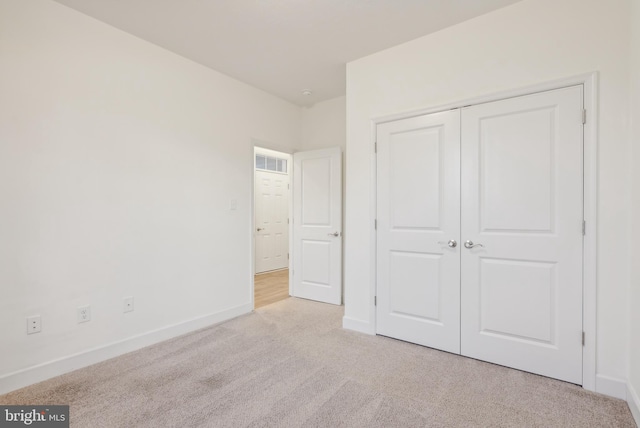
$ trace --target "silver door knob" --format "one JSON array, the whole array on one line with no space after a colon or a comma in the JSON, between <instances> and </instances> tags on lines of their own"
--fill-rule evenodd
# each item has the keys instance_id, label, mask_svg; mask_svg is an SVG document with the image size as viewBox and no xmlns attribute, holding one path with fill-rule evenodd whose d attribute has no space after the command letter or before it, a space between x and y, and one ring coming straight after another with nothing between
<instances>
[{"instance_id":1,"label":"silver door knob","mask_svg":"<svg viewBox=\"0 0 640 428\"><path fill-rule=\"evenodd\" d=\"M468 240L464 243L465 248L469 249L477 247L485 247L481 244L474 244L472 241Z\"/></svg>"},{"instance_id":2,"label":"silver door knob","mask_svg":"<svg viewBox=\"0 0 640 428\"><path fill-rule=\"evenodd\" d=\"M444 241L440 241L437 243L445 245L444 244L448 245L450 248L454 248L457 247L457 241L455 240L449 240L448 242Z\"/></svg>"},{"instance_id":3,"label":"silver door knob","mask_svg":"<svg viewBox=\"0 0 640 428\"><path fill-rule=\"evenodd\" d=\"M257 230L258 232L265 229L261 228L257 228Z\"/></svg>"},{"instance_id":4,"label":"silver door knob","mask_svg":"<svg viewBox=\"0 0 640 428\"><path fill-rule=\"evenodd\" d=\"M337 232L331 233L329 233L328 236L332 236L336 237L340 236L340 233L336 231Z\"/></svg>"}]
</instances>

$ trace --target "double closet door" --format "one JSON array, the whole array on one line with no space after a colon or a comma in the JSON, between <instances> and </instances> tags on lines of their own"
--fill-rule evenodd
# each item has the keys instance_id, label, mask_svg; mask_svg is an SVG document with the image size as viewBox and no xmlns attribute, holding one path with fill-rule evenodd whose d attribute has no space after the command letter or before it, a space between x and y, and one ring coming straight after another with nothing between
<instances>
[{"instance_id":1,"label":"double closet door","mask_svg":"<svg viewBox=\"0 0 640 428\"><path fill-rule=\"evenodd\" d=\"M583 238L583 90L581 85L385 123L377 125L377 290L376 327L379 334L575 383L582 384L582 272Z\"/></svg>"}]
</instances>

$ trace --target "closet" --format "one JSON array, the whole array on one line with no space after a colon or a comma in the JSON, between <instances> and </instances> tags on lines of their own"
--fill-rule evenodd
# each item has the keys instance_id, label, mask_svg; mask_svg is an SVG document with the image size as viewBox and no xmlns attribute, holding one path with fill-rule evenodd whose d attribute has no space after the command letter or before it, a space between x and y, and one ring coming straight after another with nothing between
<instances>
[{"instance_id":1,"label":"closet","mask_svg":"<svg viewBox=\"0 0 640 428\"><path fill-rule=\"evenodd\" d=\"M575 383L582 384L582 294L583 211L583 86L570 87L377 124L377 218L376 329L379 334Z\"/></svg>"}]
</instances>

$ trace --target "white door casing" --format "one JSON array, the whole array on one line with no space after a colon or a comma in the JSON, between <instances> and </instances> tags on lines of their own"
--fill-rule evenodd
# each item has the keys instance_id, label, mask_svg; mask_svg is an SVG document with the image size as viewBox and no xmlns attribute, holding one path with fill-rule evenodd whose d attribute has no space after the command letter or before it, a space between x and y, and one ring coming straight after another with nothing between
<instances>
[{"instance_id":1,"label":"white door casing","mask_svg":"<svg viewBox=\"0 0 640 428\"><path fill-rule=\"evenodd\" d=\"M338 305L342 303L342 155L340 147L295 153L293 157L293 270L292 274L293 296Z\"/></svg>"},{"instance_id":2,"label":"white door casing","mask_svg":"<svg viewBox=\"0 0 640 428\"><path fill-rule=\"evenodd\" d=\"M288 267L289 227L288 221L289 211L289 178L287 174L259 170L255 170L255 273L259 273Z\"/></svg>"},{"instance_id":3,"label":"white door casing","mask_svg":"<svg viewBox=\"0 0 640 428\"><path fill-rule=\"evenodd\" d=\"M460 168L459 163L460 155L459 110L416 117L382 124L377 127L378 174L377 219L377 333L455 353L460 353L460 314L459 310L460 292Z\"/></svg>"},{"instance_id":4,"label":"white door casing","mask_svg":"<svg viewBox=\"0 0 640 428\"><path fill-rule=\"evenodd\" d=\"M462 248L461 337L463 355L575 383L582 384L582 277L583 213L583 101L582 85L468 107L462 110L462 238L483 246L470 249Z\"/></svg>"},{"instance_id":5,"label":"white door casing","mask_svg":"<svg viewBox=\"0 0 640 428\"><path fill-rule=\"evenodd\" d=\"M451 338L459 338L461 345L458 351L464 355L576 383L582 384L583 160L583 85L466 107L461 111L459 166L461 194L458 247L460 282L460 330ZM432 173L444 164L441 152L428 152L419 143L419 124L449 111L378 124L377 189L378 238L376 332L456 353L436 336L429 322L419 322L420 316L429 318L425 303L416 303L413 299L425 301L434 295L418 292L422 279L436 276L437 269L426 269L428 257L439 253L425 247L410 247L418 241L410 235L422 236L416 226L428 227L433 220L436 203L425 204L411 195L425 188L423 195L433 191L432 185L442 185L442 176ZM415 157L405 155L400 167L393 168L393 155L384 144L393 146L394 138L409 147L413 138ZM404 326L390 324L387 319L397 292L404 296L399 300L405 307ZM401 219L411 219L412 227L407 228L396 221L398 207L402 207ZM420 159L428 159L427 153L432 174L419 168ZM395 189L394 181L410 183L406 189ZM405 250L393 250L396 241L405 246ZM472 241L475 247L466 249L463 241ZM397 256L406 263L392 266ZM438 205L441 214L446 205Z\"/></svg>"}]
</instances>

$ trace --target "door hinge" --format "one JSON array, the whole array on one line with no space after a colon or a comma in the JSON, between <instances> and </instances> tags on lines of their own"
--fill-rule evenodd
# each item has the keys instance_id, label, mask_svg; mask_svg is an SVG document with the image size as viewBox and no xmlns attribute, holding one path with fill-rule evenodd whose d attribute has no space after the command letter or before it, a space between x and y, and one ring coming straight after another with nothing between
<instances>
[{"instance_id":1,"label":"door hinge","mask_svg":"<svg viewBox=\"0 0 640 428\"><path fill-rule=\"evenodd\" d=\"M586 345L585 344L585 333L583 330L582 335L582 346Z\"/></svg>"},{"instance_id":2,"label":"door hinge","mask_svg":"<svg viewBox=\"0 0 640 428\"><path fill-rule=\"evenodd\" d=\"M287 222L288 225L290 223L290 219L288 217Z\"/></svg>"},{"instance_id":3,"label":"door hinge","mask_svg":"<svg viewBox=\"0 0 640 428\"><path fill-rule=\"evenodd\" d=\"M290 257L289 253L288 252L287 257L288 261Z\"/></svg>"},{"instance_id":4,"label":"door hinge","mask_svg":"<svg viewBox=\"0 0 640 428\"><path fill-rule=\"evenodd\" d=\"M586 222L587 221L583 220L582 227L582 233L584 237L586 234Z\"/></svg>"},{"instance_id":5,"label":"door hinge","mask_svg":"<svg viewBox=\"0 0 640 428\"><path fill-rule=\"evenodd\" d=\"M374 219L374 230L377 230L377 219Z\"/></svg>"},{"instance_id":6,"label":"door hinge","mask_svg":"<svg viewBox=\"0 0 640 428\"><path fill-rule=\"evenodd\" d=\"M290 189L290 184L287 184L287 188Z\"/></svg>"},{"instance_id":7,"label":"door hinge","mask_svg":"<svg viewBox=\"0 0 640 428\"><path fill-rule=\"evenodd\" d=\"M374 153L378 154L377 153L377 142L374 142Z\"/></svg>"},{"instance_id":8,"label":"door hinge","mask_svg":"<svg viewBox=\"0 0 640 428\"><path fill-rule=\"evenodd\" d=\"M586 124L587 118L587 111L588 110L584 109L582 111L582 123L585 124Z\"/></svg>"},{"instance_id":9,"label":"door hinge","mask_svg":"<svg viewBox=\"0 0 640 428\"><path fill-rule=\"evenodd\" d=\"M377 306L377 296L374 296L374 306Z\"/></svg>"}]
</instances>

